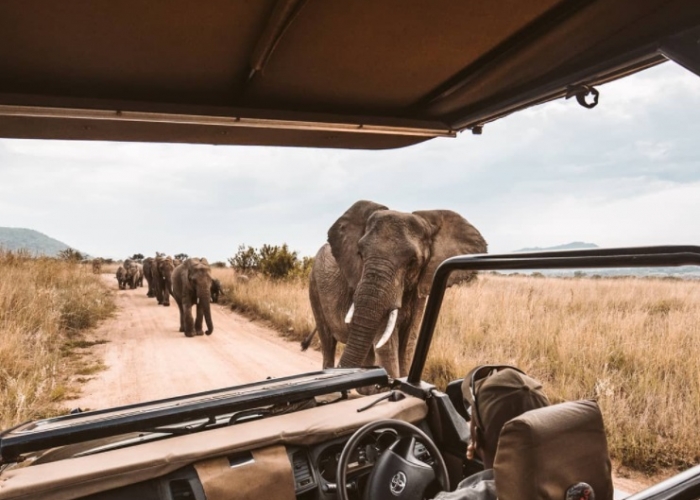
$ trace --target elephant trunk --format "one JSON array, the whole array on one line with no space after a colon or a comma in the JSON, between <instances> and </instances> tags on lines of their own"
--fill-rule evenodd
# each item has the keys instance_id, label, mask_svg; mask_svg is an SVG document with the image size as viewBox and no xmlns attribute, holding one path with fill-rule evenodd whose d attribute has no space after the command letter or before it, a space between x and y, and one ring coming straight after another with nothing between
<instances>
[{"instance_id":1,"label":"elephant trunk","mask_svg":"<svg viewBox=\"0 0 700 500\"><path fill-rule=\"evenodd\" d=\"M206 287L202 286L203 287L198 287L198 301L204 316L205 321L207 326L207 330L205 332L206 335L210 335L214 332L214 327L211 315L211 304L210 286Z\"/></svg>"},{"instance_id":2,"label":"elephant trunk","mask_svg":"<svg viewBox=\"0 0 700 500\"><path fill-rule=\"evenodd\" d=\"M362 366L370 351L373 347L380 348L389 340L396 327L396 322L402 294L396 283L396 273L385 266L371 266L367 262L363 278L355 293L353 305L345 320L349 320L348 335L348 340L339 363L340 367L355 367Z\"/></svg>"}]
</instances>

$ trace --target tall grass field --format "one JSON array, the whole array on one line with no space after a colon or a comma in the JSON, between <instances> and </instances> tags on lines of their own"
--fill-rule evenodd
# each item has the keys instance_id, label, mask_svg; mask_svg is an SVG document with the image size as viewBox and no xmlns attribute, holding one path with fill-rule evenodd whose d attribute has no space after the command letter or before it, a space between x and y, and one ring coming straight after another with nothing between
<instances>
[{"instance_id":1,"label":"tall grass field","mask_svg":"<svg viewBox=\"0 0 700 500\"><path fill-rule=\"evenodd\" d=\"M423 378L442 388L450 381L464 376L471 367L485 363L514 364L541 380L550 398L555 402L585 398L596 398L603 410L611 455L618 463L648 473L667 468L682 468L700 463L700 286L700 282L656 279L570 279L484 274L472 285L451 288L447 291ZM215 275L221 279L227 300L233 308L269 322L290 339L299 341L314 329L314 321L309 304L307 284L303 281L275 282L258 277L242 284L229 269L215 269Z\"/></svg>"},{"instance_id":2,"label":"tall grass field","mask_svg":"<svg viewBox=\"0 0 700 500\"><path fill-rule=\"evenodd\" d=\"M0 251L0 428L6 428L23 421L52 415L65 410L62 401L71 390L71 375L90 367L81 365L79 349L85 345L79 333L93 327L101 320L109 316L114 309L113 298L101 281L87 266L49 258L33 258L26 254Z\"/></svg>"}]
</instances>

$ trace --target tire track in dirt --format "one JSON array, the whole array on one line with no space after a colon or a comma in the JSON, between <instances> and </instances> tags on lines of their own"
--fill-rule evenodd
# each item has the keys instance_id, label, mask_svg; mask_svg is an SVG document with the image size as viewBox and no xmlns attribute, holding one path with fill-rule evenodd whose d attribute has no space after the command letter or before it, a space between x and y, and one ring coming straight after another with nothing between
<instances>
[{"instance_id":1,"label":"tire track in dirt","mask_svg":"<svg viewBox=\"0 0 700 500\"><path fill-rule=\"evenodd\" d=\"M212 304L212 314L215 330L211 336L186 337L179 331L179 315L177 305L172 298L170 307L158 306L154 298L147 298L145 287L132 290L115 290L118 312L94 331L89 337L109 341L92 348L92 353L108 367L82 386L82 395L69 403L72 408L97 409L170 397L262 380L270 376L277 377L319 369L321 365L321 354L315 351L300 352L299 342L289 342L279 337L277 333L261 326L221 306ZM102 275L111 288L115 286L112 276Z\"/></svg>"}]
</instances>

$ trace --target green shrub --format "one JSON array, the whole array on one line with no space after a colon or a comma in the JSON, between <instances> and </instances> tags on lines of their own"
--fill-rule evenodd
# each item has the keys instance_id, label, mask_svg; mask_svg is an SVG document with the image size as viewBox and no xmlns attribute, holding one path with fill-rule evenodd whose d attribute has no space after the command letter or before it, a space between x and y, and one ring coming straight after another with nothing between
<instances>
[{"instance_id":1,"label":"green shrub","mask_svg":"<svg viewBox=\"0 0 700 500\"><path fill-rule=\"evenodd\" d=\"M250 246L240 245L236 254L228 260L232 268L244 275L261 274L273 280L296 279L307 279L313 263L313 258L307 257L299 259L297 251L291 251L286 243L280 246L264 244L261 248L257 249Z\"/></svg>"}]
</instances>

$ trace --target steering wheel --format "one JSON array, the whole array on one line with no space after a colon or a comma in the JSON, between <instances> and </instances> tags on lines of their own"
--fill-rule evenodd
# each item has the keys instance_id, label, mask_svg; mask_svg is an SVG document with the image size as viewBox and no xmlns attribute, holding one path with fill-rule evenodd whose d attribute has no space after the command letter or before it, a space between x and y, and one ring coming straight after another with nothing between
<instances>
[{"instance_id":1,"label":"steering wheel","mask_svg":"<svg viewBox=\"0 0 700 500\"><path fill-rule=\"evenodd\" d=\"M415 426L404 421L387 419L369 423L357 430L346 443L338 461L336 477L337 485L337 493L340 500L348 500L347 485L347 467L351 454L364 437L377 429L384 428L392 428L398 432L399 438L379 456L369 477L364 495L364 500L423 500L426 489L437 478L443 491L449 491L449 481L447 468L443 458L434 442L425 433ZM437 471L414 456L414 448L416 440L420 441L427 449L436 462Z\"/></svg>"}]
</instances>

